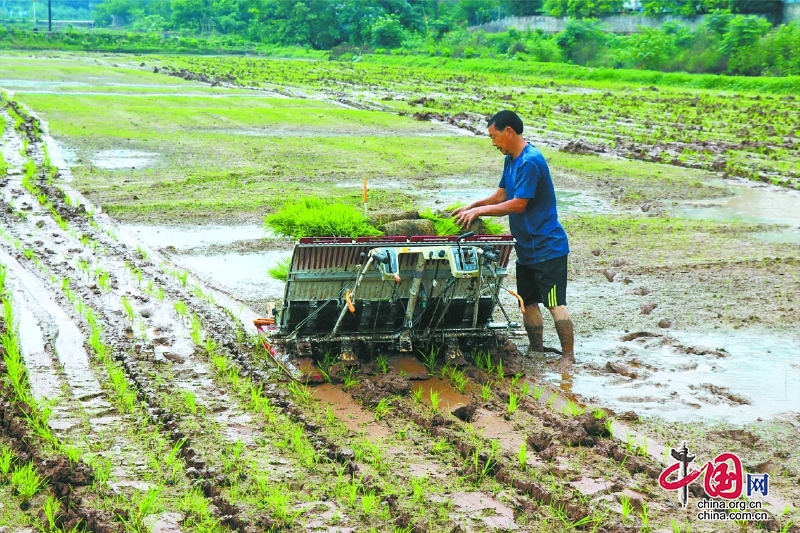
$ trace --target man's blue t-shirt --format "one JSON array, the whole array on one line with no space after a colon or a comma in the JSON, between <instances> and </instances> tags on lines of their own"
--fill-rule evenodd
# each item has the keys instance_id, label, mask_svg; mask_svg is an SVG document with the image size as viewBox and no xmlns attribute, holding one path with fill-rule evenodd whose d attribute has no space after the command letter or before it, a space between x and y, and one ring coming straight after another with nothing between
<instances>
[{"instance_id":1,"label":"man's blue t-shirt","mask_svg":"<svg viewBox=\"0 0 800 533\"><path fill-rule=\"evenodd\" d=\"M517 158L513 160L510 155L506 155L503 174L498 187L506 189L506 201L515 198L530 199L523 213L508 215L511 232L517 241L516 250L519 264L531 265L569 254L568 237L558 220L554 188L549 169L542 153L529 143Z\"/></svg>"}]
</instances>

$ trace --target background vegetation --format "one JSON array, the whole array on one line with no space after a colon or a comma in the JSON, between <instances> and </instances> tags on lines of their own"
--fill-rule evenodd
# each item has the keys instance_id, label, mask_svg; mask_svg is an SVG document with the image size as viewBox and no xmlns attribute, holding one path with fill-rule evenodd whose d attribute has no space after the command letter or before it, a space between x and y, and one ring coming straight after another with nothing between
<instances>
[{"instance_id":1,"label":"background vegetation","mask_svg":"<svg viewBox=\"0 0 800 533\"><path fill-rule=\"evenodd\" d=\"M333 59L361 58L365 53L566 63L593 67L643 69L670 72L784 76L800 74L800 27L796 22L775 27L761 15L776 14L781 8L778 0L646 0L642 5L644 15L709 15L695 31L675 21L628 36L611 34L596 17L624 11L624 0L373 0L172 0L106 0L94 5L85 0L56 0L54 18L92 17L100 29L78 30L71 27L52 35L27 30L28 26L7 23L30 18L29 3L7 0L6 24L0 26L0 46L25 49L53 49L134 52L246 53L273 54L277 46L283 56L289 47L299 48L289 55L327 54ZM509 16L547 14L572 17L565 30L557 34L511 30L500 33L470 31L469 26Z\"/></svg>"}]
</instances>

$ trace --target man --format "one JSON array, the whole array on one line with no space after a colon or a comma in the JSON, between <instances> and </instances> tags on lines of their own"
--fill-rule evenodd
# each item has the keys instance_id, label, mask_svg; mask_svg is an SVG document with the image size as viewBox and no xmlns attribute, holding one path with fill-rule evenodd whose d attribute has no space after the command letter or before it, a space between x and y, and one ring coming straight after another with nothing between
<instances>
[{"instance_id":1,"label":"man","mask_svg":"<svg viewBox=\"0 0 800 533\"><path fill-rule=\"evenodd\" d=\"M497 190L491 196L458 209L454 212L461 227L469 227L477 216L509 216L509 225L516 240L517 266L517 290L526 305L523 320L530 342L530 351L543 352L543 320L538 303L543 303L549 310L553 317L562 348L561 370L567 370L574 362L574 341L573 324L566 305L568 238L557 217L555 193L548 166L541 152L523 138L523 122L517 114L503 109L488 120L488 132L494 146L506 156L503 173Z\"/></svg>"}]
</instances>

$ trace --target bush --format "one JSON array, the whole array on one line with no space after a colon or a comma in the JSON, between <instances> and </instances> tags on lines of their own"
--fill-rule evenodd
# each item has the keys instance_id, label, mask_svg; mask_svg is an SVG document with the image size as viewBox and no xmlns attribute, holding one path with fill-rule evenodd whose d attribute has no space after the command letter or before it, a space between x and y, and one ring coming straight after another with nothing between
<instances>
[{"instance_id":1,"label":"bush","mask_svg":"<svg viewBox=\"0 0 800 533\"><path fill-rule=\"evenodd\" d=\"M333 236L344 237L377 236L383 234L371 225L359 210L351 206L339 203L330 203L316 197L306 197L284 205L281 209L265 218L265 226L279 235L296 238L309 237L324 237Z\"/></svg>"}]
</instances>

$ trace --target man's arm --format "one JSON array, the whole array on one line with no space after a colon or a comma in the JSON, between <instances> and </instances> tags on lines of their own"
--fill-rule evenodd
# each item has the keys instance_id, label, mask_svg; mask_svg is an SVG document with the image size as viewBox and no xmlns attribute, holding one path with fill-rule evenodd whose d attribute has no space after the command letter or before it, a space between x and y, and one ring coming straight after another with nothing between
<instances>
[{"instance_id":1,"label":"man's arm","mask_svg":"<svg viewBox=\"0 0 800 533\"><path fill-rule=\"evenodd\" d=\"M461 211L457 215L457 222L464 228L468 228L477 217L482 216L503 216L515 213L522 213L525 209L529 200L526 198L514 198L492 205L482 205ZM503 196L505 196L504 189L499 189L503 191Z\"/></svg>"},{"instance_id":2,"label":"man's arm","mask_svg":"<svg viewBox=\"0 0 800 533\"><path fill-rule=\"evenodd\" d=\"M466 206L461 207L453 211L452 215L455 216L465 211L467 211L477 207L494 205L503 203L506 198L506 190L503 188L498 188L493 194L481 200L476 201Z\"/></svg>"}]
</instances>

